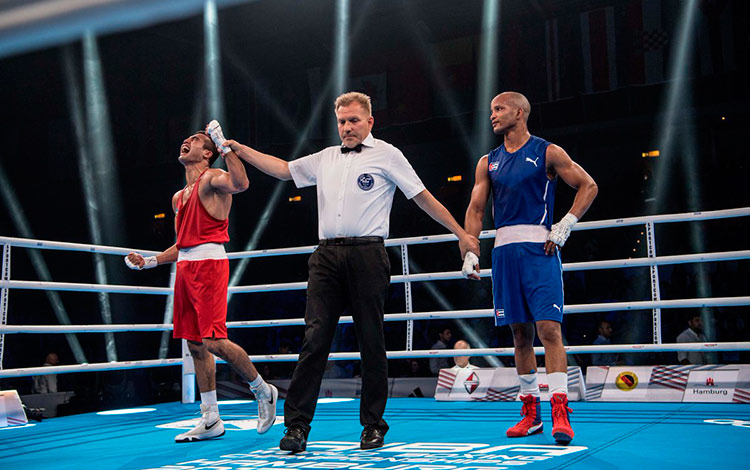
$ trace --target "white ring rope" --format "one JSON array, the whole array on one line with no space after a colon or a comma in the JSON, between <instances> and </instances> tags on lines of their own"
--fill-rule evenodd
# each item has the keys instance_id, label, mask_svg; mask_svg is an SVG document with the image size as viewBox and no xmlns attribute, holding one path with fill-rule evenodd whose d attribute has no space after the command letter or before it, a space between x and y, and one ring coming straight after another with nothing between
<instances>
[{"instance_id":1,"label":"white ring rope","mask_svg":"<svg viewBox=\"0 0 750 470\"><path fill-rule=\"evenodd\" d=\"M741 351L750 349L750 342L715 342L709 343L635 344L565 346L566 352L572 354L651 352L706 351ZM58 374L76 372L103 371L181 365L184 361L180 358L173 359L132 361L26 368L0 370L0 378L17 377L33 375ZM460 350L451 349L435 350L391 351L386 352L388 359L424 358L466 356L513 356L515 351L511 346L506 348L491 348ZM252 362L294 362L298 360L298 354L286 354L284 355L249 355ZM359 360L360 356L358 352L329 353L329 360ZM544 355L543 347L534 347L535 355ZM224 363L224 361L217 359L217 363Z\"/></svg>"},{"instance_id":2,"label":"white ring rope","mask_svg":"<svg viewBox=\"0 0 750 470\"><path fill-rule=\"evenodd\" d=\"M696 221L729 218L750 216L750 207L732 209L711 211L700 211L696 212L635 217L618 219L612 219L577 223L573 228L573 231L640 225L648 223L666 223Z\"/></svg>"},{"instance_id":3,"label":"white ring rope","mask_svg":"<svg viewBox=\"0 0 750 470\"><path fill-rule=\"evenodd\" d=\"M667 308L734 306L750 305L750 296L585 304L565 306L565 314ZM746 259L750 258L750 250L571 263L562 266L565 271L621 268ZM568 353L600 353L702 351L737 351L750 349L750 342L727 342L723 343L691 343L565 346ZM586 230L640 225L650 223L670 223L750 216L750 207L725 210L615 219L578 223L573 230ZM1 289L46 290L135 294L168 295L172 293L172 288L156 287L6 280L0 282ZM0 378L73 372L98 371L181 365L183 358L131 361L0 370ZM0 325L0 335L12 333L80 333L167 331L173 329L170 324L128 324L124 325ZM0 244L26 248L61 250L118 255L125 255L132 251L137 251L145 255L156 255L155 251L96 245L5 237L0 237ZM514 356L514 348L485 349L396 351L386 352L389 359L468 356ZM464 310L387 314L384 320L393 321L493 317L493 309ZM288 248L235 252L227 254L230 259L262 257L311 253L317 246L305 246ZM241 293L301 290L307 287L307 282L286 283L229 287L229 293ZM462 279L460 272L439 272L391 276L392 283ZM387 247L455 241L456 237L451 234L390 239L384 241ZM304 318L271 320L227 322L227 328L239 328L304 325ZM297 361L298 354L249 356L254 362ZM331 360L359 360L359 352L343 352L329 354ZM483 239L495 237L495 230L484 230L479 236ZM487 269L481 271L481 277L491 277L491 270ZM340 318L340 323L352 323L352 317ZM543 348L535 347L535 354L543 354Z\"/></svg>"},{"instance_id":4,"label":"white ring rope","mask_svg":"<svg viewBox=\"0 0 750 470\"><path fill-rule=\"evenodd\" d=\"M636 217L585 222L580 222L573 227L573 231L641 225L649 222L658 223L684 222L728 218L750 216L750 207L732 209ZM155 251L87 244L39 240L0 236L0 244L29 248L61 250L120 255L126 255L133 250L145 255L154 255L160 253ZM305 246L279 249L258 250L228 253L229 259L261 257L311 253L316 246ZM458 240L453 234L442 234L438 235L389 239L385 241L385 246L394 246L444 242ZM486 230L481 232L480 239L491 238L495 236L495 230Z\"/></svg>"},{"instance_id":5,"label":"white ring rope","mask_svg":"<svg viewBox=\"0 0 750 470\"><path fill-rule=\"evenodd\" d=\"M563 271L577 271L593 269L607 269L654 266L663 265L750 259L750 250L667 256L659 257L580 262L563 264ZM35 290L73 291L161 295L171 295L172 288L159 287L55 282L33 281L19 281L9 280L0 282L0 288ZM286 283L237 286L227 288L230 294L241 293L272 292L295 290L305 290L307 286L307 281ZM461 271L450 271L391 276L391 283L398 283L462 279ZM483 269L480 273L480 277L491 277L491 269Z\"/></svg>"},{"instance_id":6,"label":"white ring rope","mask_svg":"<svg viewBox=\"0 0 750 470\"><path fill-rule=\"evenodd\" d=\"M656 301L618 302L570 305L564 307L564 314L622 311L649 310L655 308L681 308L750 306L750 296L743 297L724 297L666 300ZM121 324L119 325L14 325L0 326L0 334L27 333L88 333L170 331L174 328L169 324ZM384 321L426 320L466 318L489 318L494 316L493 309L471 309L467 310L435 311L426 312L385 314ZM227 328L252 328L286 326L299 326L304 325L304 318L287 319L240 321L227 322ZM352 316L341 316L338 324L353 323Z\"/></svg>"}]
</instances>

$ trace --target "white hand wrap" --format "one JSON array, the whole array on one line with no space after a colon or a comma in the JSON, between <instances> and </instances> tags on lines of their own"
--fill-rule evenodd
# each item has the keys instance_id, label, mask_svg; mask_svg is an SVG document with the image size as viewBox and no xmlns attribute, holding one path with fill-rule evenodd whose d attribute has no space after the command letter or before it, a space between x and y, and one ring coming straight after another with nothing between
<instances>
[{"instance_id":1,"label":"white hand wrap","mask_svg":"<svg viewBox=\"0 0 750 470\"><path fill-rule=\"evenodd\" d=\"M207 132L210 137L221 154L225 155L231 151L230 147L225 147L222 145L226 140L223 134L220 124L215 120L211 120L206 129Z\"/></svg>"},{"instance_id":2,"label":"white hand wrap","mask_svg":"<svg viewBox=\"0 0 750 470\"><path fill-rule=\"evenodd\" d=\"M462 274L464 278L468 279L471 274L478 274L475 269L475 266L479 265L479 258L472 252L467 252L464 259L462 270Z\"/></svg>"},{"instance_id":3,"label":"white hand wrap","mask_svg":"<svg viewBox=\"0 0 750 470\"><path fill-rule=\"evenodd\" d=\"M129 260L126 255L124 258L126 264L128 268L135 270L151 269L157 266L157 261L156 256L144 257L144 266L140 267Z\"/></svg>"},{"instance_id":4,"label":"white hand wrap","mask_svg":"<svg viewBox=\"0 0 750 470\"><path fill-rule=\"evenodd\" d=\"M551 241L561 248L564 245L570 234L572 227L578 222L578 218L574 214L568 213L556 224L552 225L551 230L548 236L548 240Z\"/></svg>"}]
</instances>

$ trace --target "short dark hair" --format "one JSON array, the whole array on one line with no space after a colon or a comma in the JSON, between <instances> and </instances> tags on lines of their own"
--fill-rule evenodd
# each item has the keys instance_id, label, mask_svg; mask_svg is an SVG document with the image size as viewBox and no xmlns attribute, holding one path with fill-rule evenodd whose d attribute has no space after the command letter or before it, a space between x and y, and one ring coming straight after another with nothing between
<instances>
[{"instance_id":1,"label":"short dark hair","mask_svg":"<svg viewBox=\"0 0 750 470\"><path fill-rule=\"evenodd\" d=\"M200 130L195 133L208 137L207 142L209 143L205 143L203 148L212 152L212 154L209 160L209 167L213 166L214 162L219 158L220 154L216 146L210 136L203 130Z\"/></svg>"},{"instance_id":2,"label":"short dark hair","mask_svg":"<svg viewBox=\"0 0 750 470\"><path fill-rule=\"evenodd\" d=\"M451 331L452 334L451 328L449 325L445 324L442 325L440 325L437 330L437 335L439 336L443 334L446 330Z\"/></svg>"}]
</instances>

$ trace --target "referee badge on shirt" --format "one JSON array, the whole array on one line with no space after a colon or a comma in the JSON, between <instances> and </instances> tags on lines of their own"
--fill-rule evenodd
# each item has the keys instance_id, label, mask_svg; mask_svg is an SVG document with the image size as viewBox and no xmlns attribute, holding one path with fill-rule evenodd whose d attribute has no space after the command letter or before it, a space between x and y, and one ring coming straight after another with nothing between
<instances>
[{"instance_id":1,"label":"referee badge on shirt","mask_svg":"<svg viewBox=\"0 0 750 470\"><path fill-rule=\"evenodd\" d=\"M367 191L372 188L374 184L374 180L373 176L367 173L362 173L364 174L359 175L357 179L357 183L360 189Z\"/></svg>"}]
</instances>

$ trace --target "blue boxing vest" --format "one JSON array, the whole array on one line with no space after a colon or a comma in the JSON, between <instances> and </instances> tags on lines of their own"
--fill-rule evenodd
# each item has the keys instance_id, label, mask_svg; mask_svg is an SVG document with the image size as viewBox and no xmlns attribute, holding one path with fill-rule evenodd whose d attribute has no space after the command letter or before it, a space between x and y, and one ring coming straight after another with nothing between
<instances>
[{"instance_id":1,"label":"blue boxing vest","mask_svg":"<svg viewBox=\"0 0 750 470\"><path fill-rule=\"evenodd\" d=\"M488 159L488 169L492 187L494 228L515 225L544 225L549 229L552 224L554 201L557 179L548 180L546 168L546 151L550 143L533 135L520 149L513 153L507 153L504 144L490 152Z\"/></svg>"}]
</instances>

